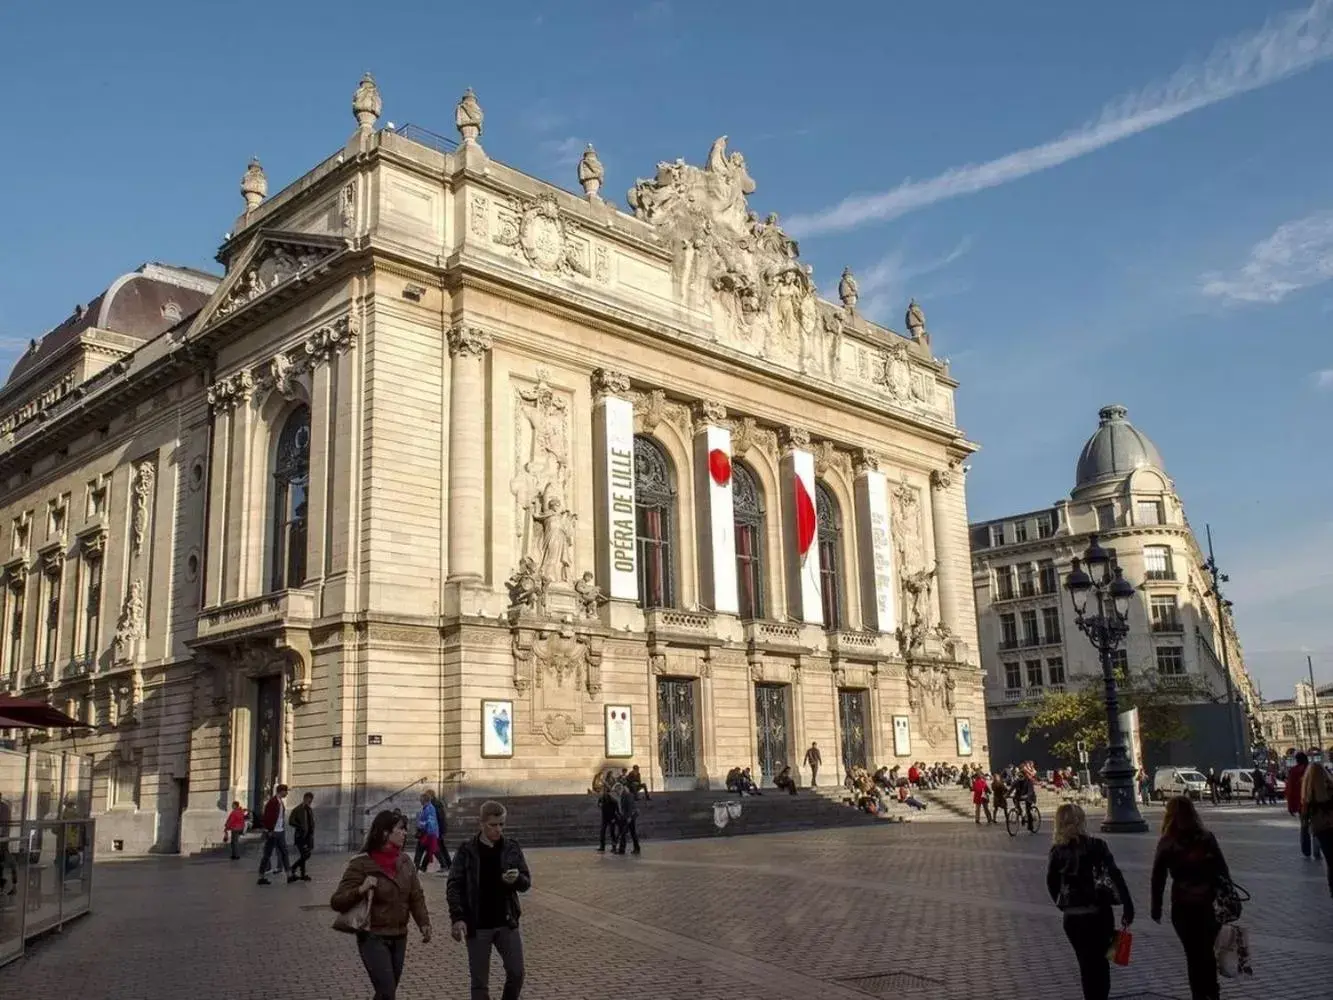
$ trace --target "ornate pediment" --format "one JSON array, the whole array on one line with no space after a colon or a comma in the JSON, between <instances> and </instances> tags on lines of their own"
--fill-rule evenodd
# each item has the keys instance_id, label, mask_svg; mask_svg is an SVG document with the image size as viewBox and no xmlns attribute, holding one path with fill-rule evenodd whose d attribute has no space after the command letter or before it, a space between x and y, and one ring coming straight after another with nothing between
<instances>
[{"instance_id":1,"label":"ornate pediment","mask_svg":"<svg viewBox=\"0 0 1333 1000\"><path fill-rule=\"evenodd\" d=\"M260 234L250 249L230 268L230 272L214 296L215 305L203 311L195 329L213 325L245 309L279 289L311 274L314 270L346 248L346 242L340 238L288 232L266 232Z\"/></svg>"}]
</instances>

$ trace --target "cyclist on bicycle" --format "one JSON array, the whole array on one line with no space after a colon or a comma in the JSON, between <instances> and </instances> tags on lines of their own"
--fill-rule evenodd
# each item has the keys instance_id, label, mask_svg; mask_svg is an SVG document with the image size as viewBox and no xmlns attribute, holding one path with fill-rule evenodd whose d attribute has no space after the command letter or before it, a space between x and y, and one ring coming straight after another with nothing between
<instances>
[{"instance_id":1,"label":"cyclist on bicycle","mask_svg":"<svg viewBox=\"0 0 1333 1000\"><path fill-rule=\"evenodd\" d=\"M1033 809L1037 802L1035 766L1029 761L1020 766L1017 777L1012 787L1012 799L1014 803L1023 813L1023 822L1025 827L1032 830L1033 822Z\"/></svg>"}]
</instances>

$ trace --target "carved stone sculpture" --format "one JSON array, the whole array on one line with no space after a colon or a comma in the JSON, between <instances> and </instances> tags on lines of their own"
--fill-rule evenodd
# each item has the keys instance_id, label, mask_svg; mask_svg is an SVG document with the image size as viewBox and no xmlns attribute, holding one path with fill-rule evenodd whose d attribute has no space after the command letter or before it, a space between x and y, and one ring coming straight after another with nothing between
<instances>
[{"instance_id":1,"label":"carved stone sculpture","mask_svg":"<svg viewBox=\"0 0 1333 1000\"><path fill-rule=\"evenodd\" d=\"M255 387L255 380L250 371L244 370L217 380L207 389L207 399L211 407L217 412L222 412L233 408L249 399Z\"/></svg>"},{"instance_id":2,"label":"carved stone sculpture","mask_svg":"<svg viewBox=\"0 0 1333 1000\"><path fill-rule=\"evenodd\" d=\"M545 192L534 200L520 205L517 214L510 212L499 217L500 229L492 238L495 243L517 249L530 264L539 270L551 274L567 274L574 273L587 277L591 275L591 269L581 248L571 241L554 196Z\"/></svg>"},{"instance_id":3,"label":"carved stone sculpture","mask_svg":"<svg viewBox=\"0 0 1333 1000\"><path fill-rule=\"evenodd\" d=\"M377 86L372 75L368 72L363 75L353 97L352 108L360 131L370 131L382 112L383 102Z\"/></svg>"},{"instance_id":4,"label":"carved stone sculpture","mask_svg":"<svg viewBox=\"0 0 1333 1000\"><path fill-rule=\"evenodd\" d=\"M533 534L533 550L540 553L539 570L545 579L558 583L568 583L571 578L573 559L573 527L575 515L565 508L562 498L549 489L539 497L537 506L530 515L537 530Z\"/></svg>"},{"instance_id":5,"label":"carved stone sculpture","mask_svg":"<svg viewBox=\"0 0 1333 1000\"><path fill-rule=\"evenodd\" d=\"M240 189L245 202L247 214L251 213L260 205L267 195L268 189L266 175L258 158L252 158L248 165L241 182Z\"/></svg>"},{"instance_id":6,"label":"carved stone sculpture","mask_svg":"<svg viewBox=\"0 0 1333 1000\"><path fill-rule=\"evenodd\" d=\"M131 584L123 602L117 622L113 643L116 663L133 662L136 658L140 640L146 635L144 584L141 579L134 579Z\"/></svg>"},{"instance_id":7,"label":"carved stone sculpture","mask_svg":"<svg viewBox=\"0 0 1333 1000\"><path fill-rule=\"evenodd\" d=\"M529 556L522 556L518 566L506 582L511 609L525 609L539 613L543 612L547 582L542 576L535 560Z\"/></svg>"},{"instance_id":8,"label":"carved stone sculpture","mask_svg":"<svg viewBox=\"0 0 1333 1000\"><path fill-rule=\"evenodd\" d=\"M223 318L238 310L266 293L295 278L334 253L332 247L273 240L264 244L245 266L244 272L217 307L214 318Z\"/></svg>"},{"instance_id":9,"label":"carved stone sculpture","mask_svg":"<svg viewBox=\"0 0 1333 1000\"><path fill-rule=\"evenodd\" d=\"M456 106L455 123L465 145L475 144L483 131L484 114L473 90L469 86Z\"/></svg>"},{"instance_id":10,"label":"carved stone sculpture","mask_svg":"<svg viewBox=\"0 0 1333 1000\"><path fill-rule=\"evenodd\" d=\"M605 174L604 168L592 144L588 144L580 160L577 173L579 182L588 198L592 200L600 200L599 192L604 180Z\"/></svg>"},{"instance_id":11,"label":"carved stone sculpture","mask_svg":"<svg viewBox=\"0 0 1333 1000\"><path fill-rule=\"evenodd\" d=\"M459 324L448 330L447 339L451 357L465 356L474 357L481 357L491 350L493 341L491 335L486 331L477 327Z\"/></svg>"},{"instance_id":12,"label":"carved stone sculpture","mask_svg":"<svg viewBox=\"0 0 1333 1000\"><path fill-rule=\"evenodd\" d=\"M926 560L921 521L922 515L919 491L904 483L893 490L891 497L892 509L892 533L897 551L898 565L906 573L910 574L924 569Z\"/></svg>"},{"instance_id":13,"label":"carved stone sculpture","mask_svg":"<svg viewBox=\"0 0 1333 1000\"><path fill-rule=\"evenodd\" d=\"M553 583L570 583L573 558L573 514L567 505L570 451L568 401L555 395L543 372L539 373L538 382L530 388L518 388L515 393L514 468L511 490L516 502L515 526L519 550L532 559L544 576Z\"/></svg>"},{"instance_id":14,"label":"carved stone sculpture","mask_svg":"<svg viewBox=\"0 0 1333 1000\"><path fill-rule=\"evenodd\" d=\"M839 297L842 304L849 312L854 311L859 298L859 288L850 268L846 266L842 273L838 288Z\"/></svg>"},{"instance_id":15,"label":"carved stone sculpture","mask_svg":"<svg viewBox=\"0 0 1333 1000\"><path fill-rule=\"evenodd\" d=\"M928 343L928 335L923 311L914 298L909 303L905 317L906 326L912 339L919 342L924 341Z\"/></svg>"},{"instance_id":16,"label":"carved stone sculpture","mask_svg":"<svg viewBox=\"0 0 1333 1000\"><path fill-rule=\"evenodd\" d=\"M609 396L627 397L630 391L631 383L629 377L621 372L604 368L598 368L593 371L591 379L592 390L595 397Z\"/></svg>"},{"instance_id":17,"label":"carved stone sculpture","mask_svg":"<svg viewBox=\"0 0 1333 1000\"><path fill-rule=\"evenodd\" d=\"M574 586L582 616L589 619L597 617L600 606L608 601L595 581L594 574L590 571L586 571Z\"/></svg>"},{"instance_id":18,"label":"carved stone sculpture","mask_svg":"<svg viewBox=\"0 0 1333 1000\"><path fill-rule=\"evenodd\" d=\"M133 484L132 539L132 553L136 556L141 554L148 535L152 511L152 502L156 476L156 467L153 459L146 459L135 464Z\"/></svg>"},{"instance_id":19,"label":"carved stone sculpture","mask_svg":"<svg viewBox=\"0 0 1333 1000\"><path fill-rule=\"evenodd\" d=\"M141 690L142 682L136 670L133 676L120 680L112 689L112 707L115 715L114 724L119 727L137 724L137 708L142 699Z\"/></svg>"}]
</instances>

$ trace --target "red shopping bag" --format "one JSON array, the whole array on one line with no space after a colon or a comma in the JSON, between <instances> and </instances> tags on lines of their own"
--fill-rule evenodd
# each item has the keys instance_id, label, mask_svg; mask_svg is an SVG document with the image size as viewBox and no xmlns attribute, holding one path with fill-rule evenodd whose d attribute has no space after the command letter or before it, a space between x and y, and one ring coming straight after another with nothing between
<instances>
[{"instance_id":1,"label":"red shopping bag","mask_svg":"<svg viewBox=\"0 0 1333 1000\"><path fill-rule=\"evenodd\" d=\"M1126 966L1130 964L1133 935L1128 929L1122 929L1117 932L1108 956L1115 965Z\"/></svg>"}]
</instances>

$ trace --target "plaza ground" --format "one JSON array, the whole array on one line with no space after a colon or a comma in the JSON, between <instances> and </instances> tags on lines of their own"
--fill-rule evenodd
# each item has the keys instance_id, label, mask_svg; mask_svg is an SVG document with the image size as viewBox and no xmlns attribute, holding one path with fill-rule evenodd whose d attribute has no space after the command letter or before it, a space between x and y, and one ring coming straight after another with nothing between
<instances>
[{"instance_id":1,"label":"plaza ground","mask_svg":"<svg viewBox=\"0 0 1333 1000\"><path fill-rule=\"evenodd\" d=\"M969 823L925 823L645 845L643 857L602 856L587 848L530 851L535 888L523 902L529 999L862 1000L866 997L1071 999L1079 995L1073 958L1043 884L1049 832L1010 839L1000 827L978 828ZM327 899L344 861L341 856L316 856L310 884L256 886L253 855L242 861L167 858L108 863L98 867L93 914L34 947L25 959L0 971L0 996L22 1000L232 1000L278 996L288 1000L360 1000L371 995L350 940L331 930ZM1327 1000L1333 956L1333 909L1322 866L1299 857L1295 824L1281 809L1246 806L1206 810L1238 881L1254 894L1243 921L1253 934L1255 977L1223 984L1223 997ZM1180 949L1167 921L1157 927L1148 918L1148 877L1155 836L1110 837L1139 909L1132 965L1114 973L1113 998L1188 998ZM413 932L401 1000L467 997L465 952L448 937L443 878L426 877L426 890L438 937L424 947ZM498 998L501 974L496 964L492 995Z\"/></svg>"}]
</instances>

